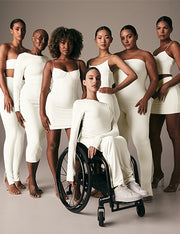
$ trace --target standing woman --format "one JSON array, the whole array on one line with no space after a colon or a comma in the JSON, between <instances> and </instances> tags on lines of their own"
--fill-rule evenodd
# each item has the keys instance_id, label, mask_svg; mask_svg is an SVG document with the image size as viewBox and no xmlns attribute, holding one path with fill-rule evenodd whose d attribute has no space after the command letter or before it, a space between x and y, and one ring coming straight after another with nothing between
<instances>
[{"instance_id":1,"label":"standing woman","mask_svg":"<svg viewBox=\"0 0 180 234\"><path fill-rule=\"evenodd\" d=\"M99 49L99 54L98 56L94 58L89 60L87 64L89 68L89 66L97 67L99 70L101 74L102 79L101 84L101 86L97 94L98 100L105 103L109 104L109 105L112 109L115 116L115 120L118 121L120 112L115 93L123 89L137 78L135 73L129 68L129 66L124 63L123 60L116 55L112 55L109 51L109 48L113 40L111 31L108 27L104 26L102 26L97 29L95 33L95 42ZM126 73L126 79L116 87L114 85L114 80L113 73L116 68L119 68Z\"/></svg>"},{"instance_id":2,"label":"standing woman","mask_svg":"<svg viewBox=\"0 0 180 234\"><path fill-rule=\"evenodd\" d=\"M72 109L74 101L79 97L78 93L81 88L82 83L83 75L86 69L85 64L82 60L77 60L81 53L83 47L82 40L82 34L74 29L68 29L63 27L59 27L52 32L51 37L49 43L49 49L51 56L56 59L48 61L44 69L40 100L40 114L42 123L46 131L47 141L47 157L50 168L55 182L56 182L56 168L58 157L58 152L60 143L61 131L63 129L65 129L68 138L68 140L70 136L70 132L72 117ZM58 196L57 190L55 184L56 194Z\"/></svg>"},{"instance_id":3,"label":"standing woman","mask_svg":"<svg viewBox=\"0 0 180 234\"><path fill-rule=\"evenodd\" d=\"M0 99L0 111L5 131L4 153L4 157L5 171L6 176L5 180L9 193L15 195L20 194L20 190L26 187L21 183L19 175L19 168L24 146L24 129L22 129L17 120L14 110L13 92L13 88L14 78L13 80L15 66L17 57L20 53L27 51L22 45L22 41L24 38L26 31L26 26L25 22L21 19L14 19L10 25L10 31L13 36L13 40L11 42L5 43L0 46Z\"/></svg>"},{"instance_id":4,"label":"standing woman","mask_svg":"<svg viewBox=\"0 0 180 234\"><path fill-rule=\"evenodd\" d=\"M140 165L140 172L141 184L142 188L149 192L149 196L143 199L147 201L152 201L152 189L151 185L152 173L152 154L149 137L149 121L151 106L151 101L149 100L155 92L158 82L158 78L156 65L155 61L153 57L149 52L139 49L136 44L138 37L136 30L132 25L126 25L121 29L120 34L121 41L126 50L123 51L116 54L125 61L125 63L133 69L137 75L138 79L126 88L116 94L120 108L121 113L118 124L120 133L128 142L129 133L131 133L133 142L136 148L139 161ZM115 77L117 84L123 82L126 77L122 70L118 70ZM150 81L147 91L145 86L146 80L149 74Z\"/></svg>"},{"instance_id":5,"label":"standing woman","mask_svg":"<svg viewBox=\"0 0 180 234\"><path fill-rule=\"evenodd\" d=\"M27 180L29 191L30 196L34 198L39 198L42 191L38 187L36 181L36 173L40 159L42 151L42 147L43 141L45 137L45 132L43 127L41 121L39 113L39 102L43 70L48 58L42 55L42 51L46 48L48 41L48 35L46 31L42 29L39 29L34 32L32 37L33 47L31 51L23 53L18 56L14 76L14 102L16 115L19 122L21 126L25 128L27 138L26 157L27 164L29 173ZM25 80L23 81L23 76Z\"/></svg>"},{"instance_id":6,"label":"standing woman","mask_svg":"<svg viewBox=\"0 0 180 234\"><path fill-rule=\"evenodd\" d=\"M157 20L156 24L156 28L157 34L160 40L160 47L154 51L154 57L156 61L158 69L159 79L159 84L157 93L157 97L154 101L152 107L150 122L150 133L151 145L153 154L154 166L154 175L152 185L155 189L157 187L158 183L164 176L161 166L161 161L162 145L160 137L161 132L164 121L166 120L167 129L168 133L173 145L174 153L174 167L169 186L163 190L166 192L176 192L177 189L180 182L180 89L178 84L180 83L180 72L174 78L172 75L172 68L175 62L180 70L180 46L178 42L171 40L170 35L173 29L172 25L172 21L168 16L163 16Z\"/></svg>"}]
</instances>

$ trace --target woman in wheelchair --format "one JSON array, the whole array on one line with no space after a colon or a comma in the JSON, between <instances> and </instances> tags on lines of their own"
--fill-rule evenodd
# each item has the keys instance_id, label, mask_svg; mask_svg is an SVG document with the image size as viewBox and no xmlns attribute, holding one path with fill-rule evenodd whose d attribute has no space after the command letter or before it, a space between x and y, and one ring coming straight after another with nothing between
<instances>
[{"instance_id":1,"label":"woman in wheelchair","mask_svg":"<svg viewBox=\"0 0 180 234\"><path fill-rule=\"evenodd\" d=\"M126 141L123 137L119 136L119 133L117 125L113 118L113 113L111 108L108 104L99 102L96 95L101 83L101 76L99 70L95 67L90 67L86 72L83 84L86 88L87 94L85 99L75 101L73 108L72 126L68 154L67 181L74 186L77 163L75 159L77 141L83 143L88 149L88 157L91 158L95 155L97 150L101 151L106 160L109 167L112 188L114 188L115 201L128 202L136 201L149 194L139 186L135 181L130 160L130 154L128 150ZM81 122L82 126L79 134Z\"/></svg>"}]
</instances>

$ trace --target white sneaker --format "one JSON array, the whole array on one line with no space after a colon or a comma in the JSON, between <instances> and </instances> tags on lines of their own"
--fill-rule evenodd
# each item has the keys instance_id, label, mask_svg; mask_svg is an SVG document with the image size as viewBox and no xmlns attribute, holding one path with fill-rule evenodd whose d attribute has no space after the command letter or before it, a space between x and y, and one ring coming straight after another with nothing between
<instances>
[{"instance_id":1,"label":"white sneaker","mask_svg":"<svg viewBox=\"0 0 180 234\"><path fill-rule=\"evenodd\" d=\"M148 196L148 192L147 191L142 189L139 185L139 184L134 181L132 181L128 183L127 186L128 188L134 192L139 194L144 197Z\"/></svg>"},{"instance_id":2,"label":"white sneaker","mask_svg":"<svg viewBox=\"0 0 180 234\"><path fill-rule=\"evenodd\" d=\"M140 194L138 194L127 188L128 187L124 185L121 185L117 186L114 190L115 195L115 199L116 201L125 202L131 202L139 200L142 198Z\"/></svg>"}]
</instances>

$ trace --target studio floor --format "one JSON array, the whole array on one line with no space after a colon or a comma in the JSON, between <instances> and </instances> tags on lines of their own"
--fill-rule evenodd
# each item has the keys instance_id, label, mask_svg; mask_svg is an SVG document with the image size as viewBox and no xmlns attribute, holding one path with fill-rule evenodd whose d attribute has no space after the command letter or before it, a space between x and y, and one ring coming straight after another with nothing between
<instances>
[{"instance_id":1,"label":"studio floor","mask_svg":"<svg viewBox=\"0 0 180 234\"><path fill-rule=\"evenodd\" d=\"M112 234L121 233L134 234L139 233L148 234L152 233L165 234L180 234L180 191L170 194L164 193L161 187L154 191L154 199L152 203L145 203L146 215L142 218L138 217L135 207L134 208L112 213L108 204L105 206L106 216L105 227L99 227L97 220L97 213L98 199L92 197L85 209L79 214L75 214L68 211L57 198L53 186L53 182L46 160L40 164L38 171L37 178L39 186L43 189L42 197L38 199L34 199L30 197L27 189L23 191L21 195L16 196L10 195L6 189L5 184L2 183L3 179L3 168L1 168L0 173L1 184L0 185L0 234L54 234L58 233L65 234L87 233L85 234L96 233L114 233ZM27 170L24 163L21 172L23 182L25 181L27 174Z\"/></svg>"}]
</instances>

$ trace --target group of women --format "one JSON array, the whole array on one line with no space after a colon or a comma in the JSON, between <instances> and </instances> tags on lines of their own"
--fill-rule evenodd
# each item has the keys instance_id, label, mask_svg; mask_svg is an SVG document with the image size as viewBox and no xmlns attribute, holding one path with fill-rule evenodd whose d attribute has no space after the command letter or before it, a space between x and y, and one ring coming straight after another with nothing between
<instances>
[{"instance_id":1,"label":"group of women","mask_svg":"<svg viewBox=\"0 0 180 234\"><path fill-rule=\"evenodd\" d=\"M173 144L174 154L174 167L170 182L165 192L176 192L180 181L180 126L180 74L172 77L172 67L175 62L180 69L180 45L175 41L171 40L170 35L173 29L171 19L164 15L156 23L157 34L160 40L160 47L154 51L153 55L149 52L139 49L137 45L138 34L132 25L125 25L120 32L120 38L125 50L112 55L109 50L113 39L111 31L106 25L98 28L95 33L95 42L99 50L98 56L87 61L87 65L79 59L83 46L83 36L78 30L61 27L54 30L51 35L49 41L47 31L38 28L32 35L33 50L26 50L21 44L26 32L26 26L23 20L17 18L11 22L10 29L14 41L0 45L0 111L6 134L4 146L5 181L10 194L20 194L25 187L21 182L19 175L19 168L23 149L25 132L27 137L26 158L29 174L26 180L31 198L37 198L41 196L42 191L38 186L36 180L36 173L42 152L43 143L46 135L47 143L47 157L54 181L61 135L61 130L65 129L69 141L69 148L68 171L67 180L73 184L75 161L75 151L80 124L83 120L81 132L78 139L88 147L88 156L93 157L97 149L101 150L109 163L112 185L115 189L115 199L122 201L129 201L139 199L139 196L143 196L145 201L152 201L153 197L152 188L157 188L159 182L164 176L161 165L162 146L160 136L163 124L166 119L167 130ZM139 162L141 187L135 183L130 163L129 154L127 144L130 133L136 149ZM52 61L41 53L48 46ZM100 196L99 191L94 191L94 195ZM152 181L152 168L154 162L154 173ZM149 76L148 86L146 89L146 80Z\"/></svg>"}]
</instances>

